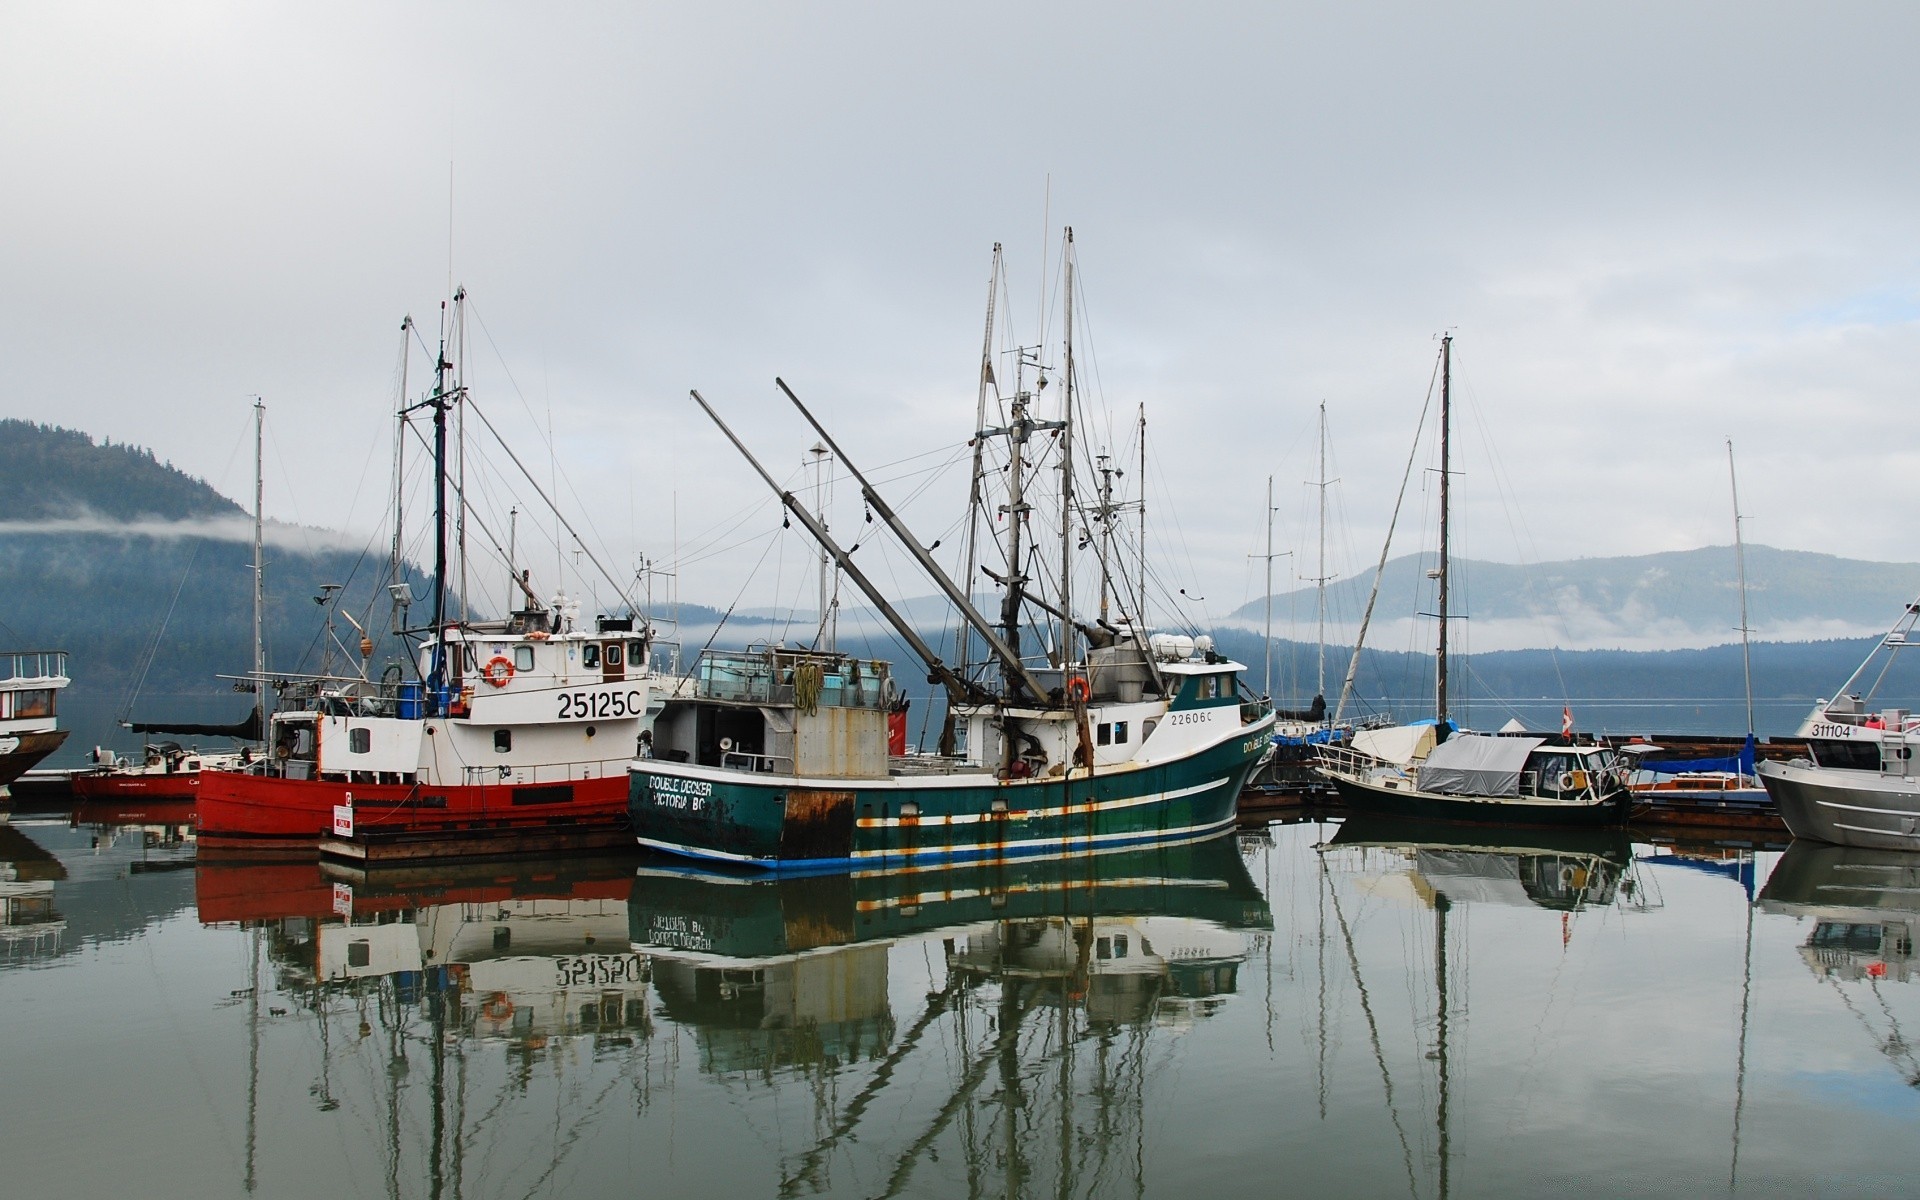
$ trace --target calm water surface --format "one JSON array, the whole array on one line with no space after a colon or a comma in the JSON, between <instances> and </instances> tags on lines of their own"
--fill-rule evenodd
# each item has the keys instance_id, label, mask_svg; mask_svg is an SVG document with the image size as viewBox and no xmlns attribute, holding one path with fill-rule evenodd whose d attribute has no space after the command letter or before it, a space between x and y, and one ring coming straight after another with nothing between
<instances>
[{"instance_id":1,"label":"calm water surface","mask_svg":"<svg viewBox=\"0 0 1920 1200\"><path fill-rule=\"evenodd\" d=\"M953 872L907 880L714 881L638 858L420 870L370 879L309 864L198 864L186 830L17 815L1 832L0 1151L11 1196L504 1197L581 1195L890 1196L1537 1196L1544 1186L1607 1195L1913 1195L1920 1182L1909 1148L1920 1127L1920 1060L1904 1034L1920 1025L1911 949L1920 896L1916 860L1827 850L1675 852L1610 836L1541 838L1360 824L1276 826L1203 847L1109 858L1070 868Z\"/></svg>"}]
</instances>

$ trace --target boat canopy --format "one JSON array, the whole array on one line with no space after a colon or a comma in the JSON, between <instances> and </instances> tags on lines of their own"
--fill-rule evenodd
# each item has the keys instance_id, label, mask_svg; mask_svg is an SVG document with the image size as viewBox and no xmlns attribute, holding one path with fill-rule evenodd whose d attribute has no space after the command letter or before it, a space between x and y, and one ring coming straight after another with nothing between
<instances>
[{"instance_id":1,"label":"boat canopy","mask_svg":"<svg viewBox=\"0 0 1920 1200\"><path fill-rule=\"evenodd\" d=\"M1521 772L1529 755L1546 742L1545 738L1457 734L1432 750L1417 772L1417 787L1427 792L1489 796L1518 796Z\"/></svg>"},{"instance_id":2,"label":"boat canopy","mask_svg":"<svg viewBox=\"0 0 1920 1200\"><path fill-rule=\"evenodd\" d=\"M1434 747L1438 737L1438 727L1432 720L1405 725L1356 731L1352 739L1352 744L1355 750L1386 762L1401 766L1409 765L1423 757Z\"/></svg>"},{"instance_id":3,"label":"boat canopy","mask_svg":"<svg viewBox=\"0 0 1920 1200\"><path fill-rule=\"evenodd\" d=\"M1671 775L1716 772L1737 773L1751 775L1755 772L1756 738L1749 734L1739 752L1735 756L1681 760L1656 760L1642 757L1636 764L1637 769L1650 773ZM1636 747L1626 747L1642 754L1658 749L1652 746L1643 751Z\"/></svg>"}]
</instances>

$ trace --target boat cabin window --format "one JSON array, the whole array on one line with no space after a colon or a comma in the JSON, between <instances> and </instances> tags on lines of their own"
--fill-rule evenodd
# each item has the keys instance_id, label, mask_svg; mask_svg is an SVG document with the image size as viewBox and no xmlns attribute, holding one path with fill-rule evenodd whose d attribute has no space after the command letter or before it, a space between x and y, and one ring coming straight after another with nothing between
<instances>
[{"instance_id":1,"label":"boat cabin window","mask_svg":"<svg viewBox=\"0 0 1920 1200\"><path fill-rule=\"evenodd\" d=\"M1112 726L1107 723L1100 723L1096 730L1096 741L1098 745L1110 745L1112 741Z\"/></svg>"},{"instance_id":2,"label":"boat cabin window","mask_svg":"<svg viewBox=\"0 0 1920 1200\"><path fill-rule=\"evenodd\" d=\"M1866 741L1810 739L1808 743L1809 753L1818 767L1876 771L1881 767L1880 748L1876 743Z\"/></svg>"},{"instance_id":3,"label":"boat cabin window","mask_svg":"<svg viewBox=\"0 0 1920 1200\"><path fill-rule=\"evenodd\" d=\"M1150 738L1158 723L1157 719L1143 720L1142 733L1143 740Z\"/></svg>"},{"instance_id":4,"label":"boat cabin window","mask_svg":"<svg viewBox=\"0 0 1920 1200\"><path fill-rule=\"evenodd\" d=\"M1219 677L1215 675L1195 676L1192 686L1192 698L1196 700L1208 700L1216 698L1219 694Z\"/></svg>"},{"instance_id":5,"label":"boat cabin window","mask_svg":"<svg viewBox=\"0 0 1920 1200\"><path fill-rule=\"evenodd\" d=\"M644 649L645 643L637 640L628 642L627 647L627 660L630 666L638 667L645 662Z\"/></svg>"},{"instance_id":6,"label":"boat cabin window","mask_svg":"<svg viewBox=\"0 0 1920 1200\"><path fill-rule=\"evenodd\" d=\"M600 646L595 643L587 643L581 646L581 659L583 668L596 669L600 666Z\"/></svg>"},{"instance_id":7,"label":"boat cabin window","mask_svg":"<svg viewBox=\"0 0 1920 1200\"><path fill-rule=\"evenodd\" d=\"M493 738L495 751L501 753L512 752L512 731L508 729L495 729Z\"/></svg>"},{"instance_id":8,"label":"boat cabin window","mask_svg":"<svg viewBox=\"0 0 1920 1200\"><path fill-rule=\"evenodd\" d=\"M349 733L349 752L357 754L369 753L371 749L371 731L367 728L350 728Z\"/></svg>"},{"instance_id":9,"label":"boat cabin window","mask_svg":"<svg viewBox=\"0 0 1920 1200\"><path fill-rule=\"evenodd\" d=\"M516 671L522 672L531 671L534 665L534 651L532 647L527 645L519 645L514 647L514 666Z\"/></svg>"},{"instance_id":10,"label":"boat cabin window","mask_svg":"<svg viewBox=\"0 0 1920 1200\"><path fill-rule=\"evenodd\" d=\"M1128 721L1115 721L1113 725L1113 744L1125 744L1128 740Z\"/></svg>"},{"instance_id":11,"label":"boat cabin window","mask_svg":"<svg viewBox=\"0 0 1920 1200\"><path fill-rule=\"evenodd\" d=\"M54 692L50 689L26 689L11 693L12 709L10 716L18 718L50 717L54 715Z\"/></svg>"},{"instance_id":12,"label":"boat cabin window","mask_svg":"<svg viewBox=\"0 0 1920 1200\"><path fill-rule=\"evenodd\" d=\"M610 668L620 668L623 663L623 652L621 642L610 642L605 644L604 651L604 657L605 665Z\"/></svg>"}]
</instances>

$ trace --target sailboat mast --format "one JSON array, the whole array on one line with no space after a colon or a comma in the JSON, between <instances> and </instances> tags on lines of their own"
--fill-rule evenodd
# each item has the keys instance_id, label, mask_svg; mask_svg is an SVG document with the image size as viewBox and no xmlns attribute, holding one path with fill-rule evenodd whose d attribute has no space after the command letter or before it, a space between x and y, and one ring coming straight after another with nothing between
<instances>
[{"instance_id":1,"label":"sailboat mast","mask_svg":"<svg viewBox=\"0 0 1920 1200\"><path fill-rule=\"evenodd\" d=\"M1747 721L1747 732L1751 735L1755 728L1749 642L1750 636L1747 601L1747 584L1744 560L1744 544L1742 532L1742 518L1739 506L1733 444L1729 438L1727 442L1730 482L1734 515L1735 548L1740 598L1740 624Z\"/></svg>"},{"instance_id":2,"label":"sailboat mast","mask_svg":"<svg viewBox=\"0 0 1920 1200\"><path fill-rule=\"evenodd\" d=\"M1067 226L1063 259L1065 299L1064 380L1061 426L1060 495L1061 515L1060 538L1060 632L1059 643L1060 665L1064 671L1074 661L1073 642L1074 627L1070 595L1072 568L1074 497L1072 447L1074 373L1073 346L1073 289L1075 266L1072 228Z\"/></svg>"},{"instance_id":3,"label":"sailboat mast","mask_svg":"<svg viewBox=\"0 0 1920 1200\"><path fill-rule=\"evenodd\" d=\"M1448 638L1450 583L1450 361L1451 335L1442 335L1442 376L1440 422L1440 477L1439 481L1440 523L1437 601L1439 623L1436 659L1436 722L1444 727L1448 719Z\"/></svg>"},{"instance_id":4,"label":"sailboat mast","mask_svg":"<svg viewBox=\"0 0 1920 1200\"><path fill-rule=\"evenodd\" d=\"M267 578L262 557L267 499L267 477L261 468L261 455L267 430L267 403L255 395L253 399L253 717L259 726L261 741L267 740L267 639L261 618L267 607Z\"/></svg>"},{"instance_id":5,"label":"sailboat mast","mask_svg":"<svg viewBox=\"0 0 1920 1200\"><path fill-rule=\"evenodd\" d=\"M457 420L456 435L457 477L455 490L458 506L456 514L457 562L461 622L464 626L470 618L468 599L470 592L467 575L467 518L465 462L466 441L464 433L466 409L463 404ZM465 377L464 286L455 291L451 333L459 368L454 372L456 389Z\"/></svg>"},{"instance_id":6,"label":"sailboat mast","mask_svg":"<svg viewBox=\"0 0 1920 1200\"><path fill-rule=\"evenodd\" d=\"M1273 697L1272 678L1274 653L1272 636L1273 580L1272 574L1273 550L1273 491L1274 477L1270 474L1267 481L1266 506L1265 586L1265 625L1264 630L1265 664L1264 689L1268 697Z\"/></svg>"},{"instance_id":7,"label":"sailboat mast","mask_svg":"<svg viewBox=\"0 0 1920 1200\"><path fill-rule=\"evenodd\" d=\"M1319 407L1318 558L1316 575L1318 626L1316 695L1324 697L1325 689L1326 616L1326 542L1327 492L1328 482L1326 474L1326 407L1323 399Z\"/></svg>"}]
</instances>

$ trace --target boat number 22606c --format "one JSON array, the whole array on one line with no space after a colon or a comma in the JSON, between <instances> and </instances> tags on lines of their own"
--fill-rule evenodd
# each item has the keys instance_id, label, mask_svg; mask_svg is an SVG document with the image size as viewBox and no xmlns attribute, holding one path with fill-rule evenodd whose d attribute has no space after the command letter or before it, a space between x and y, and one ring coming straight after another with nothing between
<instances>
[{"instance_id":1,"label":"boat number 22606c","mask_svg":"<svg viewBox=\"0 0 1920 1200\"><path fill-rule=\"evenodd\" d=\"M643 716L645 703L639 689L562 692L558 694L559 705L557 719L562 720L604 719Z\"/></svg>"}]
</instances>

